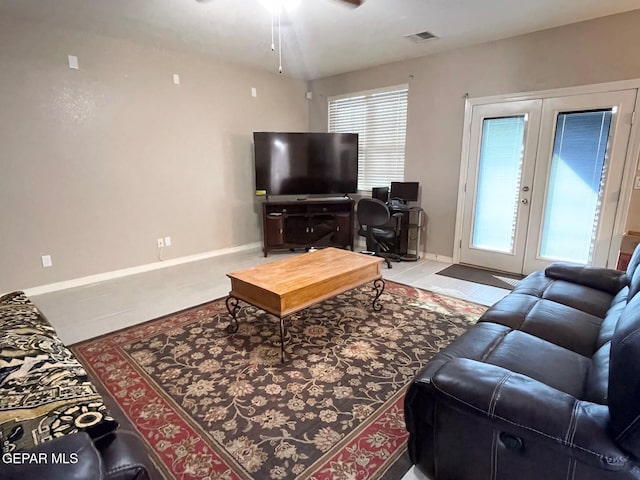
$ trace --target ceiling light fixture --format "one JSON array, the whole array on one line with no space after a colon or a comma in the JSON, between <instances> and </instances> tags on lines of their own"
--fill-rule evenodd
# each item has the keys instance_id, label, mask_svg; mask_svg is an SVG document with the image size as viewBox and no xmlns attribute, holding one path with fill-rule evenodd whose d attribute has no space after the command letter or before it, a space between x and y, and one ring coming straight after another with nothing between
<instances>
[{"instance_id":1,"label":"ceiling light fixture","mask_svg":"<svg viewBox=\"0 0 640 480\"><path fill-rule=\"evenodd\" d=\"M301 0L260 0L262 4L271 14L271 50L275 52L275 42L274 29L275 21L277 18L278 47L279 67L278 69L279 73L283 73L282 60L282 48L281 25L281 16L283 9L289 12L296 8L300 1Z\"/></svg>"}]
</instances>

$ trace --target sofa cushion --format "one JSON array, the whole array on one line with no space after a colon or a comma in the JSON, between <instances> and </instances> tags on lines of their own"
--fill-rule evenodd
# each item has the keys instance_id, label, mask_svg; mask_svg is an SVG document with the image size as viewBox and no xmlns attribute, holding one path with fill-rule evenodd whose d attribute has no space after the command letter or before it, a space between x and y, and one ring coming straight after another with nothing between
<instances>
[{"instance_id":1,"label":"sofa cushion","mask_svg":"<svg viewBox=\"0 0 640 480\"><path fill-rule=\"evenodd\" d=\"M484 362L501 367L513 372L521 374L580 399L584 397L586 388L585 384L590 363L590 358L526 333L514 330L505 335L500 342L493 346L490 353L484 357Z\"/></svg>"},{"instance_id":2,"label":"sofa cushion","mask_svg":"<svg viewBox=\"0 0 640 480\"><path fill-rule=\"evenodd\" d=\"M604 317L612 300L617 292L601 290L589 285L577 284L560 278L556 279L545 275L545 271L538 271L529 275L518 283L511 293L518 294L524 294L560 303L596 316ZM626 277L618 271L620 277L619 284L621 289L626 283Z\"/></svg>"},{"instance_id":3,"label":"sofa cushion","mask_svg":"<svg viewBox=\"0 0 640 480\"><path fill-rule=\"evenodd\" d=\"M640 458L640 393L640 375L638 375L638 360L640 356L640 295L635 295L625 308L616 327L611 344L610 369L609 375L608 394L612 433L618 443L626 450Z\"/></svg>"},{"instance_id":4,"label":"sofa cushion","mask_svg":"<svg viewBox=\"0 0 640 480\"><path fill-rule=\"evenodd\" d=\"M627 281L630 283L633 276L634 276L635 272L640 264L640 248L636 247L633 253L627 266L626 273Z\"/></svg>"},{"instance_id":5,"label":"sofa cushion","mask_svg":"<svg viewBox=\"0 0 640 480\"><path fill-rule=\"evenodd\" d=\"M606 342L591 358L587 375L585 395L583 399L590 402L603 405L607 405L608 401L608 387L610 360L610 352L611 342Z\"/></svg>"},{"instance_id":6,"label":"sofa cushion","mask_svg":"<svg viewBox=\"0 0 640 480\"><path fill-rule=\"evenodd\" d=\"M599 348L598 341L602 318L560 303L525 294L511 293L488 309L479 321L503 324L513 329L525 332L585 356L590 356Z\"/></svg>"},{"instance_id":7,"label":"sofa cushion","mask_svg":"<svg viewBox=\"0 0 640 480\"><path fill-rule=\"evenodd\" d=\"M629 282L629 287L628 300L635 296L640 290L640 268L635 268L632 275L628 276Z\"/></svg>"},{"instance_id":8,"label":"sofa cushion","mask_svg":"<svg viewBox=\"0 0 640 480\"><path fill-rule=\"evenodd\" d=\"M101 397L88 379L84 368L56 335L53 329L36 307L31 304L21 291L0 297L0 432L5 439L10 439L7 448L29 448L51 439L74 432L85 431L94 439L116 430L117 423L107 412Z\"/></svg>"},{"instance_id":9,"label":"sofa cushion","mask_svg":"<svg viewBox=\"0 0 640 480\"><path fill-rule=\"evenodd\" d=\"M563 262L556 262L545 268L545 276L557 280L562 280L571 284L585 286L614 295L623 287L628 283L625 273L615 270L605 268L588 266L578 264Z\"/></svg>"}]
</instances>

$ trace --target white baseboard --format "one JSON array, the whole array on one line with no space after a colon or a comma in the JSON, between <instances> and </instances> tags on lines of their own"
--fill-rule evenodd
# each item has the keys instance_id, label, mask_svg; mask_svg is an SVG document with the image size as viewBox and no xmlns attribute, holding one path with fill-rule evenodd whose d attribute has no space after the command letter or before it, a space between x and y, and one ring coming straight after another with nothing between
<instances>
[{"instance_id":1,"label":"white baseboard","mask_svg":"<svg viewBox=\"0 0 640 480\"><path fill-rule=\"evenodd\" d=\"M423 258L439 262L448 263L454 263L453 257L446 256L438 254L432 253L424 253L424 254Z\"/></svg>"},{"instance_id":2,"label":"white baseboard","mask_svg":"<svg viewBox=\"0 0 640 480\"><path fill-rule=\"evenodd\" d=\"M209 258L259 248L262 244L258 242L227 248L157 262L88 276L73 279L24 289L26 296L33 296L76 287L123 277L130 275L147 272Z\"/></svg>"}]
</instances>

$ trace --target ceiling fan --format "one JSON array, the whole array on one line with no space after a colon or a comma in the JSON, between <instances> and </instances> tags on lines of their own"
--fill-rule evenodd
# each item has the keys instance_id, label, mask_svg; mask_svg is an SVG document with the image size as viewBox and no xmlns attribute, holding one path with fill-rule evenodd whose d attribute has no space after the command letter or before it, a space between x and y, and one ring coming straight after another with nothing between
<instances>
[{"instance_id":1,"label":"ceiling fan","mask_svg":"<svg viewBox=\"0 0 640 480\"><path fill-rule=\"evenodd\" d=\"M356 7L360 6L363 2L363 0L337 0L340 1L353 5Z\"/></svg>"},{"instance_id":2,"label":"ceiling fan","mask_svg":"<svg viewBox=\"0 0 640 480\"><path fill-rule=\"evenodd\" d=\"M355 7L361 6L363 2L364 4L364 0L334 0L336 1L352 5ZM195 0L199 3L208 3L213 0Z\"/></svg>"},{"instance_id":3,"label":"ceiling fan","mask_svg":"<svg viewBox=\"0 0 640 480\"><path fill-rule=\"evenodd\" d=\"M280 33L281 31L281 26L280 22L281 18L281 14L283 10L289 10L299 4L301 0L259 0L271 13L271 50L275 52L275 42L276 20L277 19L278 56L279 64L278 72L283 73L282 60L282 45ZM356 8L362 5L365 0L334 0ZM213 0L195 0L199 3L207 3Z\"/></svg>"}]
</instances>

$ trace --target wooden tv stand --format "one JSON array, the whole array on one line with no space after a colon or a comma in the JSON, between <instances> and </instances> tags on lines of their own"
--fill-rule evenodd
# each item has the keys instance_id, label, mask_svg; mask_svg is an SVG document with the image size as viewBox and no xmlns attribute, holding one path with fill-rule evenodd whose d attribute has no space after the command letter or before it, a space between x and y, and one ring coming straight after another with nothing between
<instances>
[{"instance_id":1,"label":"wooden tv stand","mask_svg":"<svg viewBox=\"0 0 640 480\"><path fill-rule=\"evenodd\" d=\"M279 201L264 201L263 206L263 250L265 258L271 250L286 249L307 249L311 247L337 247L354 249L354 201L347 197L336 199L314 199Z\"/></svg>"}]
</instances>

